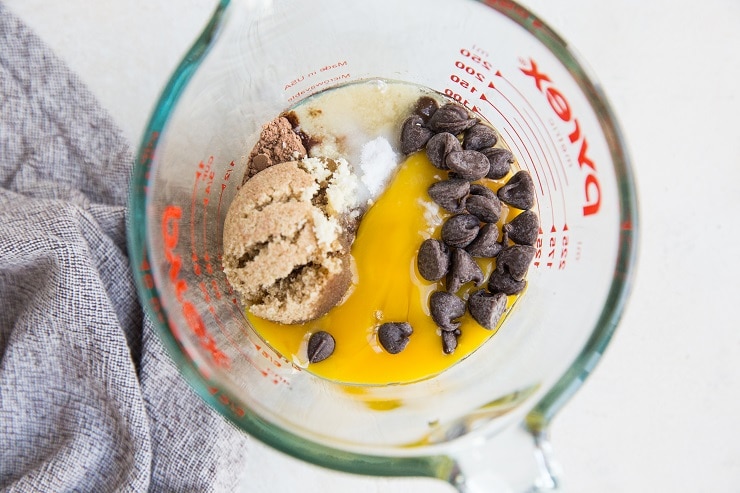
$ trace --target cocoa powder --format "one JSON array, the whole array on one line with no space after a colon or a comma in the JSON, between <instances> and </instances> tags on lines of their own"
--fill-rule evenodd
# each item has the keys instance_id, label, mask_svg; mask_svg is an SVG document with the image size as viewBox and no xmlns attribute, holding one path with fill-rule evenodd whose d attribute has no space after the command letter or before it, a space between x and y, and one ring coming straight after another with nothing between
<instances>
[{"instance_id":1,"label":"cocoa powder","mask_svg":"<svg viewBox=\"0 0 740 493\"><path fill-rule=\"evenodd\" d=\"M248 159L247 170L244 176L243 183L259 172L273 165L305 158L307 153L299 135L294 131L291 122L286 118L281 116L263 125L259 140L252 150Z\"/></svg>"}]
</instances>

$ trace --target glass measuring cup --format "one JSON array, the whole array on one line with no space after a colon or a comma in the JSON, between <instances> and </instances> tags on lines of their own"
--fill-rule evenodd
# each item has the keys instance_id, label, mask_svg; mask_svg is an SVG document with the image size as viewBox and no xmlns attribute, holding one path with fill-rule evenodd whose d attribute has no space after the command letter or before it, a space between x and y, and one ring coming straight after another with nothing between
<instances>
[{"instance_id":1,"label":"glass measuring cup","mask_svg":"<svg viewBox=\"0 0 740 493\"><path fill-rule=\"evenodd\" d=\"M183 375L207 402L242 429L278 449L316 464L361 474L435 477L447 481L461 491L556 491L561 485L548 452L547 425L596 364L614 329L626 299L635 253L636 204L632 176L619 131L600 92L563 42L536 17L512 1L420 0L363 2L264 0L222 0L208 25L167 85L146 131L132 181L129 229L130 254L141 298ZM494 125L535 182L541 226L535 261L528 274L529 288L494 338L462 362L432 378L402 385L352 386L320 379L277 354L253 332L219 265L224 216L245 171L245 157L257 139L261 125L303 99L327 88L367 79L399 80L426 86L457 101Z\"/></svg>"}]
</instances>

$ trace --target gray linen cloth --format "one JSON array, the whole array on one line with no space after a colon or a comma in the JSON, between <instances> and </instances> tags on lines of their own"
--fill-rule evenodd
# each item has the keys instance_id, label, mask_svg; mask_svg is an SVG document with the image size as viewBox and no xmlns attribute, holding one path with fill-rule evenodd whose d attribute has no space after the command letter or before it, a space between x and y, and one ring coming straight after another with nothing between
<instances>
[{"instance_id":1,"label":"gray linen cloth","mask_svg":"<svg viewBox=\"0 0 740 493\"><path fill-rule=\"evenodd\" d=\"M138 301L126 253L125 218L129 177L133 161L131 150L116 125L74 74L19 20L0 3L0 491L24 492L105 491L235 491L246 455L247 437L206 406L188 387L165 352Z\"/></svg>"}]
</instances>

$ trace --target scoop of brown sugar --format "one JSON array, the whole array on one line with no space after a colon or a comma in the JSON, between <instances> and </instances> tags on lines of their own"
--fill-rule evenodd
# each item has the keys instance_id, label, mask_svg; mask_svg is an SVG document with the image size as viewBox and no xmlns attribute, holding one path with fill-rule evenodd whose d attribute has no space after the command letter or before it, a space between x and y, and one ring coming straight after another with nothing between
<instances>
[{"instance_id":1,"label":"scoop of brown sugar","mask_svg":"<svg viewBox=\"0 0 740 493\"><path fill-rule=\"evenodd\" d=\"M348 243L338 222L327 217L322 209L311 202L321 191L314 178L295 161L274 165L256 174L244 184L230 207L225 220L223 240L223 268L229 281L253 314L262 318L286 324L303 322L317 318L325 313L340 301L349 287L351 280Z\"/></svg>"}]
</instances>

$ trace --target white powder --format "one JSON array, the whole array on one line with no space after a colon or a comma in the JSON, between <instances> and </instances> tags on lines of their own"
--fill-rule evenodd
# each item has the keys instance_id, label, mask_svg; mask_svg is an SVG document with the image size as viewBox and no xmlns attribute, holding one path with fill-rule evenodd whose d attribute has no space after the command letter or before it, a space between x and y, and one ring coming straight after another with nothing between
<instances>
[{"instance_id":1,"label":"white powder","mask_svg":"<svg viewBox=\"0 0 740 493\"><path fill-rule=\"evenodd\" d=\"M384 189L391 175L398 163L398 156L394 151L388 140L383 137L379 137L363 145L360 154L360 168L362 172L361 179L368 191L372 199L377 198Z\"/></svg>"}]
</instances>

